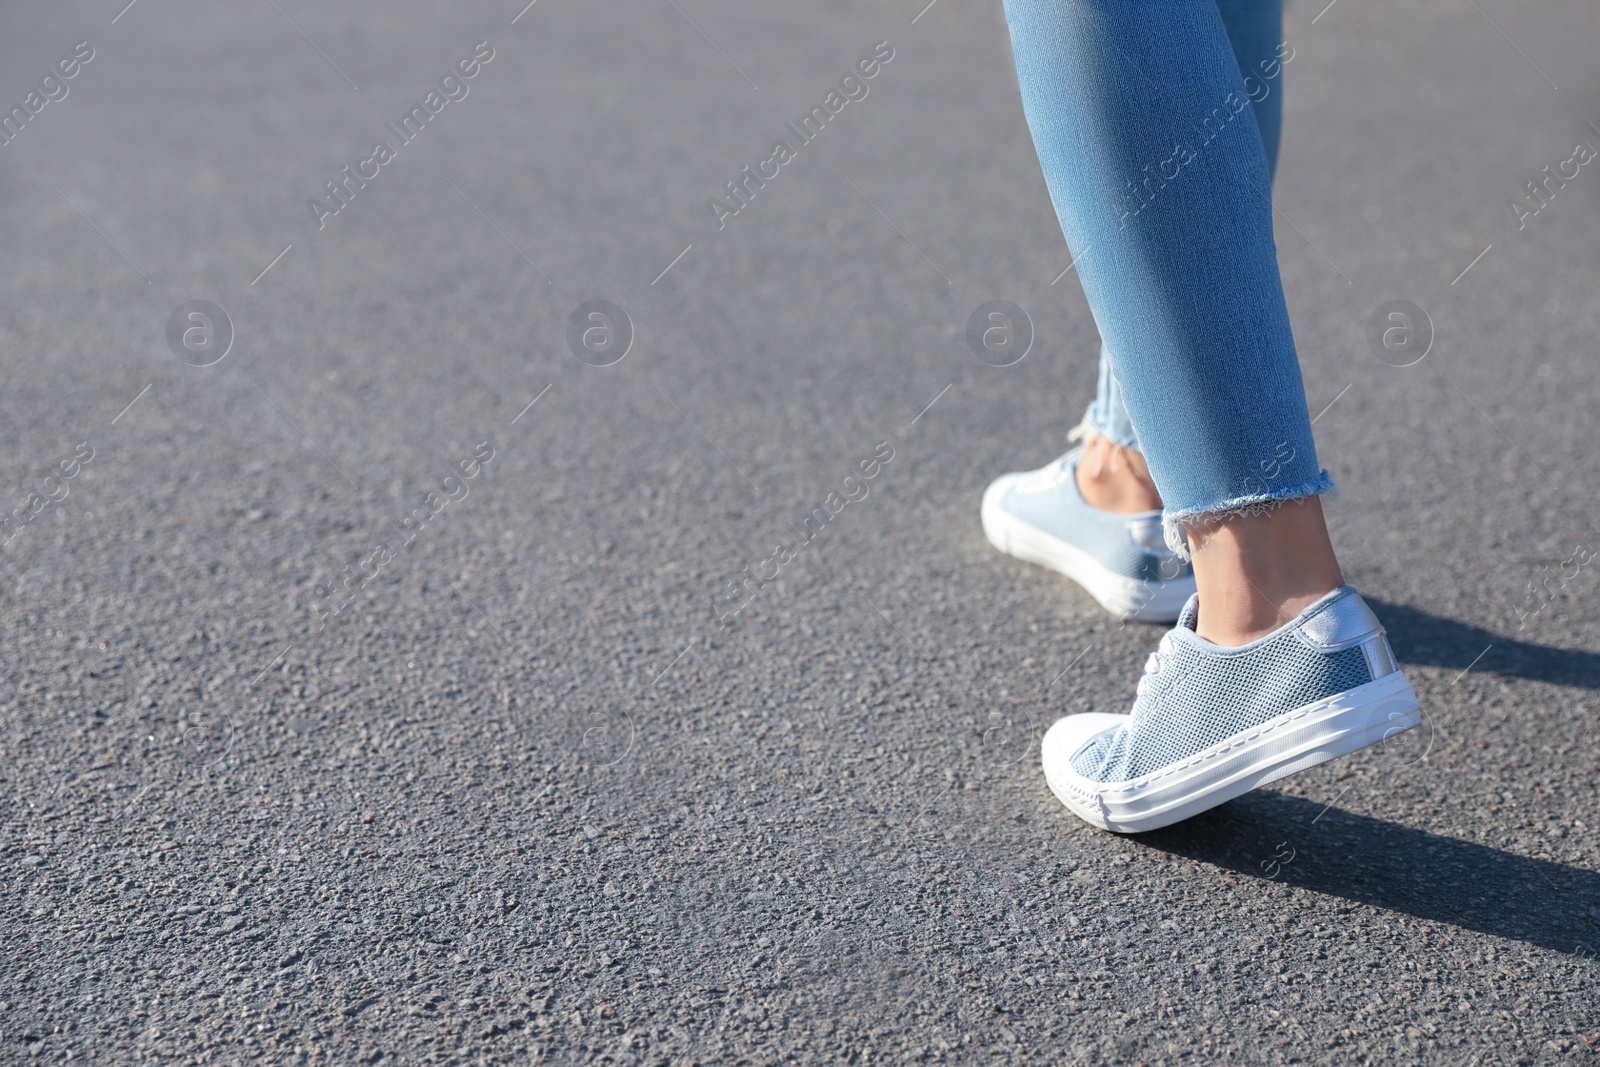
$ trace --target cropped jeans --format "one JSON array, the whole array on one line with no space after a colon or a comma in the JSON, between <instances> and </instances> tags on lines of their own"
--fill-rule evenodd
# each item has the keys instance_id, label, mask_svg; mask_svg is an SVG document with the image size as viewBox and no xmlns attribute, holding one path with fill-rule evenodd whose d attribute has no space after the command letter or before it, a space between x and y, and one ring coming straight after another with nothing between
<instances>
[{"instance_id":1,"label":"cropped jeans","mask_svg":"<svg viewBox=\"0 0 1600 1067\"><path fill-rule=\"evenodd\" d=\"M1044 176L1102 340L1099 387L1086 419L1105 437L1141 451L1163 501L1166 540L1185 556L1181 530L1209 519L1268 510L1279 502L1319 494L1334 487L1330 475L1319 467L1276 259L1270 196L1280 130L1283 68L1294 56L1281 34L1281 0L1004 0L1024 108Z\"/></svg>"}]
</instances>

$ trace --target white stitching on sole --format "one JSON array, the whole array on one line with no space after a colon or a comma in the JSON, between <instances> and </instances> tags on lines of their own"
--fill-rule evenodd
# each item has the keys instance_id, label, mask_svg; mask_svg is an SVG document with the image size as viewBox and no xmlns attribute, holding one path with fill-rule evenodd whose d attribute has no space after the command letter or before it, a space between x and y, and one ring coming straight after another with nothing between
<instances>
[{"instance_id":1,"label":"white stitching on sole","mask_svg":"<svg viewBox=\"0 0 1600 1067\"><path fill-rule=\"evenodd\" d=\"M1415 694L1402 672L1396 671L1384 677L1293 710L1225 740L1182 761L1138 778L1108 786L1085 779L1071 767L1070 756L1059 772L1046 777L1053 791L1069 793L1086 805L1099 808L1103 827L1108 828L1113 821L1108 802L1132 803L1141 799L1141 794L1157 792L1162 781L1189 770L1223 762L1236 750L1260 741L1269 735L1284 732L1298 721L1317 714L1331 712L1330 717L1376 706L1384 701L1407 696L1415 705ZM1347 730L1342 736L1349 737L1361 731ZM1206 796L1206 790L1200 789L1195 799ZM1128 821L1136 821L1140 815L1127 816ZM1348 702L1348 707L1337 707L1341 701Z\"/></svg>"}]
</instances>

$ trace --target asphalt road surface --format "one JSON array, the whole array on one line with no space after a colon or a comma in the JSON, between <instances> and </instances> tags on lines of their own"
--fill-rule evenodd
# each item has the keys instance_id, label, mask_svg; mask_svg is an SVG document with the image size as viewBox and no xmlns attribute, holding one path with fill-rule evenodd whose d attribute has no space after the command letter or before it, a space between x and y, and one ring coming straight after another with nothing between
<instances>
[{"instance_id":1,"label":"asphalt road surface","mask_svg":"<svg viewBox=\"0 0 1600 1067\"><path fill-rule=\"evenodd\" d=\"M0 105L23 108L0 152L3 559L0 1061L551 1062L1518 1063L1586 1061L1600 1045L1600 880L1596 691L1600 684L1597 336L1600 178L1576 147L1600 148L1600 10L1579 0L1295 3L1276 222L1319 449L1344 490L1328 509L1345 571L1382 617L1429 716L1424 730L1302 774L1171 829L1130 839L1084 828L1049 795L1038 766L1038 736L1063 712L1124 709L1158 629L1111 621L1074 585L990 550L976 508L990 478L1055 458L1093 387L1096 336L1028 139L999 4L958 0L790 4L697 0L326 3L76 0L8 8L0 41ZM966 342L969 316L990 299L1018 304L1034 334L1021 362L979 358ZM1369 344L1369 320L1389 300L1411 301L1420 362ZM789 132L863 60L875 71L809 140Z\"/></svg>"}]
</instances>

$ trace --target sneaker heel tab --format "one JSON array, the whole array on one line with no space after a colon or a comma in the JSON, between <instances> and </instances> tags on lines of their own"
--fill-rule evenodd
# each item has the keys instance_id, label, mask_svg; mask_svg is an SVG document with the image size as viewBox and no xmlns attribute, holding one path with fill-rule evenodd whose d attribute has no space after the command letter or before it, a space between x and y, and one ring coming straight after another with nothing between
<instances>
[{"instance_id":1,"label":"sneaker heel tab","mask_svg":"<svg viewBox=\"0 0 1600 1067\"><path fill-rule=\"evenodd\" d=\"M1346 586L1348 592L1333 599L1304 622L1297 630L1309 645L1323 652L1338 651L1358 644L1374 636L1384 634L1384 627L1357 592Z\"/></svg>"}]
</instances>

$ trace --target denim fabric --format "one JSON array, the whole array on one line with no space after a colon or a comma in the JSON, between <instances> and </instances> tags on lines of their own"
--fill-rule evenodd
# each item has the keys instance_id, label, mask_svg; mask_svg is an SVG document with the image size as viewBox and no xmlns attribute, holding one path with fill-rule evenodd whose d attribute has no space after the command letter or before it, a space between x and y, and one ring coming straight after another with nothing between
<instances>
[{"instance_id":1,"label":"denim fabric","mask_svg":"<svg viewBox=\"0 0 1600 1067\"><path fill-rule=\"evenodd\" d=\"M1103 341L1100 350L1096 396L1084 416L1100 435L1119 445L1141 451L1137 435L1127 411L1120 385L1116 380L1109 354Z\"/></svg>"},{"instance_id":2,"label":"denim fabric","mask_svg":"<svg viewBox=\"0 0 1600 1067\"><path fill-rule=\"evenodd\" d=\"M1276 260L1269 192L1281 112L1282 50L1278 4L1256 0L1051 0L1005 0L1024 108L1043 172L1101 336L1108 371L1091 417L1116 431L1112 401L1119 387L1135 436L1166 506L1167 540L1180 552L1178 527L1187 519L1321 493L1333 484L1318 464Z\"/></svg>"},{"instance_id":3,"label":"denim fabric","mask_svg":"<svg viewBox=\"0 0 1600 1067\"><path fill-rule=\"evenodd\" d=\"M1280 140L1283 82L1283 56L1293 52L1279 52L1284 40L1282 29L1282 0L1219 0L1218 6L1263 145L1270 182L1275 175ZM1113 371L1110 356L1102 342L1099 358L1097 393L1085 416L1101 435L1119 445L1139 450L1138 440Z\"/></svg>"}]
</instances>

